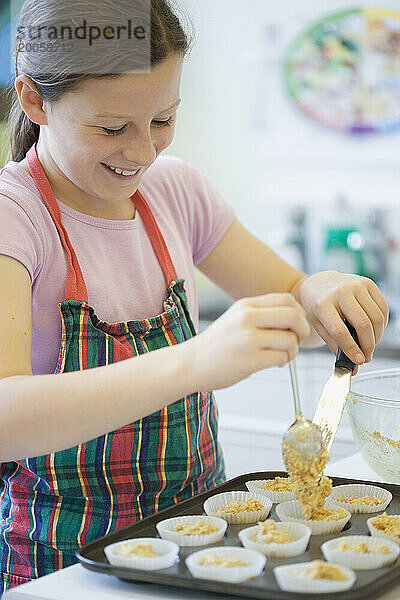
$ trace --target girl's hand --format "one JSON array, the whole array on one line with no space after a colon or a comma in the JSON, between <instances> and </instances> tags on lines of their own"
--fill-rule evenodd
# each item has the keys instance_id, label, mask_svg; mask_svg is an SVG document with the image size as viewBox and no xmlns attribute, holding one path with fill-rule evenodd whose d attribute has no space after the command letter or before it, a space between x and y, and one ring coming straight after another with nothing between
<instances>
[{"instance_id":1,"label":"girl's hand","mask_svg":"<svg viewBox=\"0 0 400 600\"><path fill-rule=\"evenodd\" d=\"M268 294L260 296L238 300L220 317L201 333L184 344L191 376L197 390L208 391L227 387L259 370L274 366L282 366L295 357L303 340L309 336L310 330L304 310L298 302L288 294Z\"/></svg>"},{"instance_id":2,"label":"girl's hand","mask_svg":"<svg viewBox=\"0 0 400 600\"><path fill-rule=\"evenodd\" d=\"M322 339L326 342L336 356L339 346L350 359L358 365L371 361L375 347L382 339L384 329L388 323L389 311L386 301L378 288L372 280L358 275L346 274L334 271L323 271L307 277L300 285L298 294L301 303L305 310L309 322ZM360 349L355 342L343 322L345 317L357 331Z\"/></svg>"}]
</instances>

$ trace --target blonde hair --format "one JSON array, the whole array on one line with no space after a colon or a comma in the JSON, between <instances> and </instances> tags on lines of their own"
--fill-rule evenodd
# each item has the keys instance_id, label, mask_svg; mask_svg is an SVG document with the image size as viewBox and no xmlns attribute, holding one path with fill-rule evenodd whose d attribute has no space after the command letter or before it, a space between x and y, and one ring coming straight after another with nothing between
<instances>
[{"instance_id":1,"label":"blonde hair","mask_svg":"<svg viewBox=\"0 0 400 600\"><path fill-rule=\"evenodd\" d=\"M25 74L31 79L42 99L50 103L54 103L67 93L77 89L86 79L115 78L121 75L115 72L115 66L122 58L110 43L101 54L97 53L97 64L95 59L86 73L76 73L80 65L73 65L74 69L71 75L71 65L61 64L60 57L51 52L18 52L19 38L16 43L15 56L16 75ZM152 68L168 58L171 54L186 55L194 38L193 29L190 36L184 29L177 14L172 8L168 0L150 0L150 63ZM99 8L97 0L26 0L19 13L20 27L34 28L46 22L57 23L65 13L66 2L70 14L77 14L95 22L99 20ZM40 126L30 120L21 107L16 89L12 87L9 91L11 95L11 105L8 116L8 126L10 149L7 159L19 162L25 158L27 152L39 138ZM102 5L106 5L115 12L119 6L119 0L102 0ZM139 0L130 0L133 7ZM104 72L105 66L110 69L110 73ZM140 0L143 4L147 0Z\"/></svg>"}]
</instances>

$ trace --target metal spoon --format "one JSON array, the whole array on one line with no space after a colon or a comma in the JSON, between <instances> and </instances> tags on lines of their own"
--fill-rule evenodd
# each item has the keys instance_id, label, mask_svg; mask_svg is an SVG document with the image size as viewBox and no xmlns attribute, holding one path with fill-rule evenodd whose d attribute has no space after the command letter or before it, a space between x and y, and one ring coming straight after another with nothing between
<instances>
[{"instance_id":1,"label":"metal spoon","mask_svg":"<svg viewBox=\"0 0 400 600\"><path fill-rule=\"evenodd\" d=\"M289 367L293 394L295 413L295 421L284 434L283 439L283 443L290 445L293 450L301 454L304 458L317 457L319 456L324 447L322 433L318 426L311 421L304 418L301 411L297 375L295 360L289 361ZM286 466L285 453L283 450L283 459Z\"/></svg>"}]
</instances>

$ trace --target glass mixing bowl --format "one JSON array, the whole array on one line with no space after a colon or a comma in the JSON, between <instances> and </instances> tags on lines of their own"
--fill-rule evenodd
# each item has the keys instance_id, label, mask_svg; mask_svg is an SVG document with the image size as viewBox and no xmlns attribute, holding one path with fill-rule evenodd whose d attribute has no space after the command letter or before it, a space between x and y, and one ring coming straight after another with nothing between
<instances>
[{"instance_id":1,"label":"glass mixing bowl","mask_svg":"<svg viewBox=\"0 0 400 600\"><path fill-rule=\"evenodd\" d=\"M400 483L400 368L377 371L374 371L352 378L351 387L346 405L349 418L355 442L367 464L372 468L374 472L386 480L393 483Z\"/></svg>"}]
</instances>

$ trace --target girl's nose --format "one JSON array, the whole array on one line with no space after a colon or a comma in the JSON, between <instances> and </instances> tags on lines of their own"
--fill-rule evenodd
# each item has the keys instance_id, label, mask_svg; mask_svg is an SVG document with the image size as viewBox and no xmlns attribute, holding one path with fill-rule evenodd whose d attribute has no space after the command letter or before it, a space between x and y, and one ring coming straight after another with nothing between
<instances>
[{"instance_id":1,"label":"girl's nose","mask_svg":"<svg viewBox=\"0 0 400 600\"><path fill-rule=\"evenodd\" d=\"M150 166L157 156L156 150L152 139L150 135L144 135L141 136L135 135L122 150L122 154L127 162L137 164L145 167Z\"/></svg>"}]
</instances>

